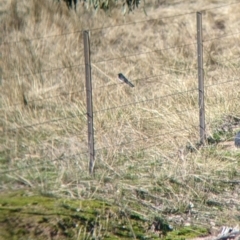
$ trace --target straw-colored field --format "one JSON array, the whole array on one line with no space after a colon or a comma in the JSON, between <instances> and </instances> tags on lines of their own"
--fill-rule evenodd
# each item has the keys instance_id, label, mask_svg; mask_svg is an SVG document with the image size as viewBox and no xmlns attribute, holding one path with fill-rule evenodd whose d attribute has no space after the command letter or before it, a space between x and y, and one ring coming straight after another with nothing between
<instances>
[{"instance_id":1,"label":"straw-colored field","mask_svg":"<svg viewBox=\"0 0 240 240\"><path fill-rule=\"evenodd\" d=\"M151 222L157 216L161 216L175 228L186 226L196 226L207 229L212 233L223 225L233 226L239 223L240 213L240 151L234 147L234 136L240 127L239 74L240 61L239 30L240 21L239 17L240 5L211 0L199 1L146 1L145 5L146 17L142 7L123 17L120 6L107 13L86 11L79 3L76 13L68 10L63 0L60 4L51 0L33 1L24 0L20 1L13 0L0 2L1 38L0 85L0 190L5 195L21 189L25 196L35 194L82 200L96 199L115 205L122 214L133 213ZM88 154L83 35L82 30L90 30L91 59L95 142L95 174L93 178L88 172ZM202 11L205 91L206 127L208 143L199 149L198 75L197 70L196 11ZM82 235L73 239L106 239L100 228L93 233L81 226ZM132 88L119 82L117 76L120 71L136 86ZM131 228L131 238L146 239L138 237L131 226L131 218L127 218L126 228ZM4 210L3 202L0 207Z\"/></svg>"}]
</instances>

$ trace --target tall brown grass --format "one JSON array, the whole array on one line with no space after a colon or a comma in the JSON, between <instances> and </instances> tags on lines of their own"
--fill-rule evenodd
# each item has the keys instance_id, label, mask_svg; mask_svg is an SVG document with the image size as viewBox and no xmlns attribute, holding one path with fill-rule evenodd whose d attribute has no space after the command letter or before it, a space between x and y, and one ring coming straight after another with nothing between
<instances>
[{"instance_id":1,"label":"tall brown grass","mask_svg":"<svg viewBox=\"0 0 240 240\"><path fill-rule=\"evenodd\" d=\"M228 217L229 223L237 222L235 212L237 208L239 189L233 182L239 177L239 152L216 146L208 145L200 149L194 148L199 140L197 61L196 52L196 11L212 8L203 12L204 58L204 65L206 92L206 114L207 136L221 136L220 141L231 141L234 133L230 131L232 126L237 126L239 114L239 35L238 31L240 3L219 8L220 4L212 1L185 3L146 3L147 17L141 8L130 14L123 16L119 7L106 14L100 11L96 13L78 6L77 13L68 10L64 3L58 4L50 0L36 1L6 1L1 13L1 62L2 76L0 97L1 189L10 189L24 187L46 193L77 198L98 198L117 203L121 206L150 217L160 212L168 214L175 212L183 217L185 221L195 221L207 226L211 223L222 224ZM91 51L96 158L95 177L89 177L88 170L85 77L82 33L83 29L91 29ZM120 71L134 83L135 89L118 83L117 75ZM230 127L221 135L224 124ZM194 203L194 208L190 209L190 203ZM219 215L218 203L222 207ZM183 215L191 211L193 215ZM229 210L231 201L231 215Z\"/></svg>"}]
</instances>

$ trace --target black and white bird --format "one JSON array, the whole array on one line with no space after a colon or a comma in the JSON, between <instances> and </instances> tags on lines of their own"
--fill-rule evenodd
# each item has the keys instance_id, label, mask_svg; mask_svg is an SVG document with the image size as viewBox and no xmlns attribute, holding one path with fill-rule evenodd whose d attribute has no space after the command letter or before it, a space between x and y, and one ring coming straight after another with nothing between
<instances>
[{"instance_id":1,"label":"black and white bird","mask_svg":"<svg viewBox=\"0 0 240 240\"><path fill-rule=\"evenodd\" d=\"M130 87L134 87L134 85L121 73L119 73L118 76L119 80L124 83L128 84Z\"/></svg>"},{"instance_id":2,"label":"black and white bird","mask_svg":"<svg viewBox=\"0 0 240 240\"><path fill-rule=\"evenodd\" d=\"M240 148L240 131L239 131L236 136L235 139L235 146L238 148Z\"/></svg>"}]
</instances>

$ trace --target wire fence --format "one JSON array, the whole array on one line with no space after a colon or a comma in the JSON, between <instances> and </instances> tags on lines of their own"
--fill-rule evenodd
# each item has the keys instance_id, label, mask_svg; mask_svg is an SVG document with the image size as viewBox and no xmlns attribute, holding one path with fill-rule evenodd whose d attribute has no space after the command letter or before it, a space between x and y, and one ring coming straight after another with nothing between
<instances>
[{"instance_id":1,"label":"wire fence","mask_svg":"<svg viewBox=\"0 0 240 240\"><path fill-rule=\"evenodd\" d=\"M230 52L230 56L218 53L221 43L224 48L231 41L238 41L240 32L222 31L223 25L214 35L203 22L196 22L196 12L177 15L92 29L30 39L19 39L1 44L4 48L3 55L6 59L5 67L12 70L10 75L3 75L2 81L3 89L0 105L2 141L1 152L8 152L10 159L24 159L25 165L17 167L10 164L0 174L20 171L24 168L34 167L46 162L57 163L64 159L75 159L85 171L83 162L90 161L89 173L94 174L95 161L110 155L116 157L120 154L129 155L158 147L166 154L173 156L182 143L176 139L204 144L207 136L206 126L211 123L211 108L220 104L229 104L240 97L237 88L239 82L239 58ZM155 30L155 34L151 36L147 32L137 39L126 30L126 26L133 25L137 32L148 31L144 28L147 21ZM118 73L123 73L134 86L133 89L118 81ZM198 13L201 18L206 12L235 5L240 3L232 3L218 7L205 9ZM221 93L223 85L232 89L224 99ZM178 38L172 39L171 30L180 33ZM196 39L197 31L201 31L204 34ZM60 53L64 55L64 61L58 57ZM42 159L34 163L33 159ZM184 17L183 21L175 20ZM227 76L230 70L232 77ZM13 146L10 152L9 144ZM147 34L148 39L144 42Z\"/></svg>"}]
</instances>

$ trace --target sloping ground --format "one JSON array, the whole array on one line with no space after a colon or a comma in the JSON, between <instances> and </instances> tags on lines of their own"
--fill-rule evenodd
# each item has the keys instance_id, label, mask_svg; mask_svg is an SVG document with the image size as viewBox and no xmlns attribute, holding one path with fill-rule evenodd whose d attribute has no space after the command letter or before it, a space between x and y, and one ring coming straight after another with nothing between
<instances>
[{"instance_id":1,"label":"sloping ground","mask_svg":"<svg viewBox=\"0 0 240 240\"><path fill-rule=\"evenodd\" d=\"M138 216L130 215L123 213L118 213L118 208L110 205L106 203L95 200L77 201L51 198L49 197L37 196L31 195L29 196L25 193L16 192L11 194L1 195L0 206L1 210L0 217L0 233L1 239L23 239L27 237L29 239L82 239L95 236L98 239L112 239L122 237L129 239L133 237L132 233L134 230L135 235L140 238L148 235L143 232L147 232L147 222L144 220L138 219Z\"/></svg>"},{"instance_id":2,"label":"sloping ground","mask_svg":"<svg viewBox=\"0 0 240 240\"><path fill-rule=\"evenodd\" d=\"M186 227L176 231L172 231L166 222L160 218L155 218L154 220L144 219L136 213L120 210L118 206L114 206L105 202L94 200L73 200L59 199L30 194L20 191L9 194L1 194L0 203L0 240L27 239L40 239L38 240L57 239L59 240L64 239L159 239L160 236L167 239L178 240L185 238L191 238L195 236L203 236L209 233L204 228Z\"/></svg>"}]
</instances>

